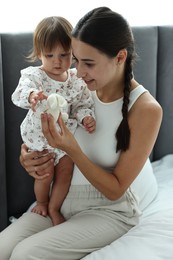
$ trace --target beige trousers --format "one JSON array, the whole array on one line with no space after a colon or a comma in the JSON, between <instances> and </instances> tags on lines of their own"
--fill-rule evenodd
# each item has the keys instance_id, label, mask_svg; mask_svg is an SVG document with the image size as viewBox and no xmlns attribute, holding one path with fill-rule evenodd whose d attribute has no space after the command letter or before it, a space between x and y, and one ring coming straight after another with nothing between
<instances>
[{"instance_id":1,"label":"beige trousers","mask_svg":"<svg viewBox=\"0 0 173 260\"><path fill-rule=\"evenodd\" d=\"M80 186L72 186L62 206L61 210L67 221L57 226L52 226L51 220L34 213L26 213L20 218L0 233L0 259L3 260L66 260L66 259L73 260L81 259L88 254L109 244L120 237L135 225L138 223L140 212L138 209L137 201L130 189L117 201L111 201L106 198L92 186L88 185Z\"/></svg>"}]
</instances>

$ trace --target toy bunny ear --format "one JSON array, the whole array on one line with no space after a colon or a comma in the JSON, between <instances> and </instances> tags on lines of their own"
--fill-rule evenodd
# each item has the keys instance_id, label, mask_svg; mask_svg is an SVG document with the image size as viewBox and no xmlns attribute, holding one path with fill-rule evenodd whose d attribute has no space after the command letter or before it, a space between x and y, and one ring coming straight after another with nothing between
<instances>
[{"instance_id":1,"label":"toy bunny ear","mask_svg":"<svg viewBox=\"0 0 173 260\"><path fill-rule=\"evenodd\" d=\"M59 106L62 107L62 108L67 106L67 102L64 97L63 97L59 95L57 98L58 98Z\"/></svg>"},{"instance_id":2,"label":"toy bunny ear","mask_svg":"<svg viewBox=\"0 0 173 260\"><path fill-rule=\"evenodd\" d=\"M50 94L47 99L47 108L48 106L47 112L53 115L54 119L57 120L59 115L60 111L62 112L62 117L64 121L67 121L68 119L68 114L60 110L62 109L63 110L67 105L67 101L63 98L65 97L60 96L59 94L53 93L54 94Z\"/></svg>"},{"instance_id":3,"label":"toy bunny ear","mask_svg":"<svg viewBox=\"0 0 173 260\"><path fill-rule=\"evenodd\" d=\"M49 107L49 108L53 110L57 108L58 104L58 98L54 95L50 95L47 99L47 104Z\"/></svg>"}]
</instances>

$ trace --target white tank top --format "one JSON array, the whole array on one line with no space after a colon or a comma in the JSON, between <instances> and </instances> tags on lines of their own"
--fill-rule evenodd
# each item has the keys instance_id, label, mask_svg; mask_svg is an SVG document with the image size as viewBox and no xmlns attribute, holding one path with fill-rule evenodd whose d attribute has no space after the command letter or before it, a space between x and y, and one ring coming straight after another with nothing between
<instances>
[{"instance_id":1,"label":"white tank top","mask_svg":"<svg viewBox=\"0 0 173 260\"><path fill-rule=\"evenodd\" d=\"M114 168L119 157L119 153L120 152L116 153L116 146L117 142L115 136L116 131L122 119L122 115L121 108L122 110L123 97L117 100L109 103L105 103L99 100L97 96L96 91L92 92L95 104L96 126L96 131L90 135L83 127L78 127L75 133L75 137L84 153L85 153L90 160L102 167L111 172ZM75 164L71 185L83 185L90 184L89 182L80 171ZM140 95L147 91L142 85L140 85L130 92L130 94L129 111L133 105Z\"/></svg>"},{"instance_id":2,"label":"white tank top","mask_svg":"<svg viewBox=\"0 0 173 260\"><path fill-rule=\"evenodd\" d=\"M115 136L116 131L122 119L122 114L121 112L123 99L121 98L113 102L109 103L104 103L99 100L97 96L96 92L92 92L95 104L96 124L96 129L95 133L91 134L87 133L84 128L78 127L76 131L75 136L84 153L95 163L106 169L108 171L112 171L115 166L120 154L120 152L116 153L116 144L117 144ZM140 173L131 185L131 189L139 201L139 206L142 211L150 204L157 194L158 188L157 184L156 179L153 173L153 169L149 157L145 164ZM72 180L71 185L86 185L90 184L77 167L75 166ZM133 105L140 95L147 91L143 86L140 85L130 92L130 96L129 111Z\"/></svg>"}]
</instances>

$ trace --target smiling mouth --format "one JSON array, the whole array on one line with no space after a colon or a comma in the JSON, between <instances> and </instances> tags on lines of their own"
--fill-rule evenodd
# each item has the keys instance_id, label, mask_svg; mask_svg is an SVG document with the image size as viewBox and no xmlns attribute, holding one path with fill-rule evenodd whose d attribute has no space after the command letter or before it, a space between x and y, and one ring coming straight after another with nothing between
<instances>
[{"instance_id":1,"label":"smiling mouth","mask_svg":"<svg viewBox=\"0 0 173 260\"><path fill-rule=\"evenodd\" d=\"M84 80L86 84L89 84L94 81L93 79L91 80Z\"/></svg>"}]
</instances>

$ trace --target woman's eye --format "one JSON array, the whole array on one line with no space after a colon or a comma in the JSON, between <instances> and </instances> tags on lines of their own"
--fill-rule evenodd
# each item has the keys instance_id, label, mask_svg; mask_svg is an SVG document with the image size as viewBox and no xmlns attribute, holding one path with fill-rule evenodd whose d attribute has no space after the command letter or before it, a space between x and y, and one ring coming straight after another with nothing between
<instances>
[{"instance_id":1,"label":"woman's eye","mask_svg":"<svg viewBox=\"0 0 173 260\"><path fill-rule=\"evenodd\" d=\"M86 63L85 65L89 67L95 66L93 65L95 64Z\"/></svg>"}]
</instances>

